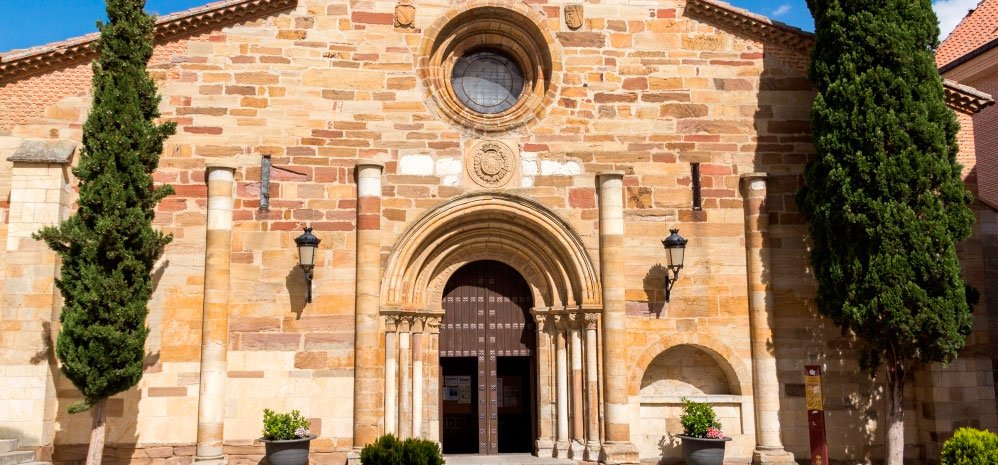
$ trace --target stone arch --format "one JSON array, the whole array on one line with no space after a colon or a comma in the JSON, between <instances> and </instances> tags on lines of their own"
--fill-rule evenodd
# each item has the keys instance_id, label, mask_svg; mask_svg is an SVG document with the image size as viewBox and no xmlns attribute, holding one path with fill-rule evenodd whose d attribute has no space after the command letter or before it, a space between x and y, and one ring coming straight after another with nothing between
<instances>
[{"instance_id":1,"label":"stone arch","mask_svg":"<svg viewBox=\"0 0 998 465\"><path fill-rule=\"evenodd\" d=\"M742 358L730 347L718 340L710 336L694 333L663 336L644 350L634 364L630 376L628 391L629 395L637 395L641 388L641 384L645 373L653 361L660 355L673 348L684 346L691 346L710 355L726 376L733 395L750 395L752 391L752 380L750 370L741 362Z\"/></svg>"},{"instance_id":2,"label":"stone arch","mask_svg":"<svg viewBox=\"0 0 998 465\"><path fill-rule=\"evenodd\" d=\"M415 221L399 238L388 259L381 291L383 308L396 308L408 312L441 311L440 298L448 278L464 264L485 259L501 261L517 270L530 285L535 307L597 310L602 307L600 285L597 273L581 239L566 222L542 205L526 198L504 193L484 192L461 196L436 207Z\"/></svg>"}]
</instances>

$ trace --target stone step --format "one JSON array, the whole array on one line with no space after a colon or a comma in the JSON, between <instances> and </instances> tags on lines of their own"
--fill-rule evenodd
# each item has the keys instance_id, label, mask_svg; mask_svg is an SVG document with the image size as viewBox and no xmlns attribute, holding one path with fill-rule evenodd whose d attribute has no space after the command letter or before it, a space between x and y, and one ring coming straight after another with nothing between
<instances>
[{"instance_id":1,"label":"stone step","mask_svg":"<svg viewBox=\"0 0 998 465\"><path fill-rule=\"evenodd\" d=\"M13 451L17 449L18 439L0 439L0 453L3 453Z\"/></svg>"},{"instance_id":2,"label":"stone step","mask_svg":"<svg viewBox=\"0 0 998 465\"><path fill-rule=\"evenodd\" d=\"M28 462L21 465L52 465L52 463L50 462L45 462L35 461L31 461L33 462Z\"/></svg>"},{"instance_id":3,"label":"stone step","mask_svg":"<svg viewBox=\"0 0 998 465\"><path fill-rule=\"evenodd\" d=\"M34 451L11 451L9 452L0 453L0 465L21 465L34 461Z\"/></svg>"}]
</instances>

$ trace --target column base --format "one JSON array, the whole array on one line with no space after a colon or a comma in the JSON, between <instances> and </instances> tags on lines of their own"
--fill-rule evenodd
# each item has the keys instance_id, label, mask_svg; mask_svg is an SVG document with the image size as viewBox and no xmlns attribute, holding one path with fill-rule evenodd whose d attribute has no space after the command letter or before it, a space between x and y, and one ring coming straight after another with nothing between
<instances>
[{"instance_id":1,"label":"column base","mask_svg":"<svg viewBox=\"0 0 998 465\"><path fill-rule=\"evenodd\" d=\"M752 461L753 465L773 465L796 464L795 459L792 453L788 452L781 448L758 448L753 451L753 456Z\"/></svg>"},{"instance_id":2,"label":"column base","mask_svg":"<svg viewBox=\"0 0 998 465\"><path fill-rule=\"evenodd\" d=\"M595 462L599 462L600 446L599 442L595 441L590 441L586 443L584 457L585 461Z\"/></svg>"},{"instance_id":3,"label":"column base","mask_svg":"<svg viewBox=\"0 0 998 465\"><path fill-rule=\"evenodd\" d=\"M585 446L580 440L572 440L569 446L568 456L569 458L577 461L584 460L584 456Z\"/></svg>"},{"instance_id":4,"label":"column base","mask_svg":"<svg viewBox=\"0 0 998 465\"><path fill-rule=\"evenodd\" d=\"M346 461L346 465L361 465L360 458L360 449L354 449L347 453Z\"/></svg>"},{"instance_id":5,"label":"column base","mask_svg":"<svg viewBox=\"0 0 998 465\"><path fill-rule=\"evenodd\" d=\"M227 457L223 456L206 457L195 456L193 463L199 465L228 465Z\"/></svg>"},{"instance_id":6,"label":"column base","mask_svg":"<svg viewBox=\"0 0 998 465\"><path fill-rule=\"evenodd\" d=\"M599 461L607 465L639 464L639 453L636 447L630 442L620 441L622 442L607 442L602 445L599 457Z\"/></svg>"},{"instance_id":7,"label":"column base","mask_svg":"<svg viewBox=\"0 0 998 465\"><path fill-rule=\"evenodd\" d=\"M570 449L571 443L568 441L557 441L555 444L555 458L570 458Z\"/></svg>"},{"instance_id":8,"label":"column base","mask_svg":"<svg viewBox=\"0 0 998 465\"><path fill-rule=\"evenodd\" d=\"M555 445L553 441L547 440L538 439L536 442L536 452L538 457L554 457L554 447Z\"/></svg>"}]
</instances>

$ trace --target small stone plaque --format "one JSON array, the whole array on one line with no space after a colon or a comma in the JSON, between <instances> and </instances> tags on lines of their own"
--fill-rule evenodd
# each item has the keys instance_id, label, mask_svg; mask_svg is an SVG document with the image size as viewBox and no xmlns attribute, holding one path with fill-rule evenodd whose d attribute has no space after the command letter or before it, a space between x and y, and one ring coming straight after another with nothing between
<instances>
[{"instance_id":1,"label":"small stone plaque","mask_svg":"<svg viewBox=\"0 0 998 465\"><path fill-rule=\"evenodd\" d=\"M505 186L513 179L517 171L518 160L514 151L504 142L497 140L483 140L473 144L467 156L465 165L469 176L475 183L483 187L496 188Z\"/></svg>"},{"instance_id":2,"label":"small stone plaque","mask_svg":"<svg viewBox=\"0 0 998 465\"><path fill-rule=\"evenodd\" d=\"M403 0L398 3L395 8L395 28L400 29L412 29L415 25L415 6L408 2L407 0Z\"/></svg>"},{"instance_id":3,"label":"small stone plaque","mask_svg":"<svg viewBox=\"0 0 998 465\"><path fill-rule=\"evenodd\" d=\"M584 15L583 6L580 4L576 4L572 5L566 5L564 12L566 25L572 30L577 30L583 25Z\"/></svg>"}]
</instances>

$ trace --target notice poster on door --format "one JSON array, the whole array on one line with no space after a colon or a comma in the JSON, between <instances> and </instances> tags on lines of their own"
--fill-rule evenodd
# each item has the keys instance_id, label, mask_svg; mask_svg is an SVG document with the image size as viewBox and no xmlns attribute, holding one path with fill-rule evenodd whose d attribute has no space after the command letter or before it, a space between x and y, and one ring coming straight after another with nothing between
<instances>
[{"instance_id":1,"label":"notice poster on door","mask_svg":"<svg viewBox=\"0 0 998 465\"><path fill-rule=\"evenodd\" d=\"M472 395L471 384L471 376L458 376L457 391L457 399L459 404L470 404Z\"/></svg>"}]
</instances>

